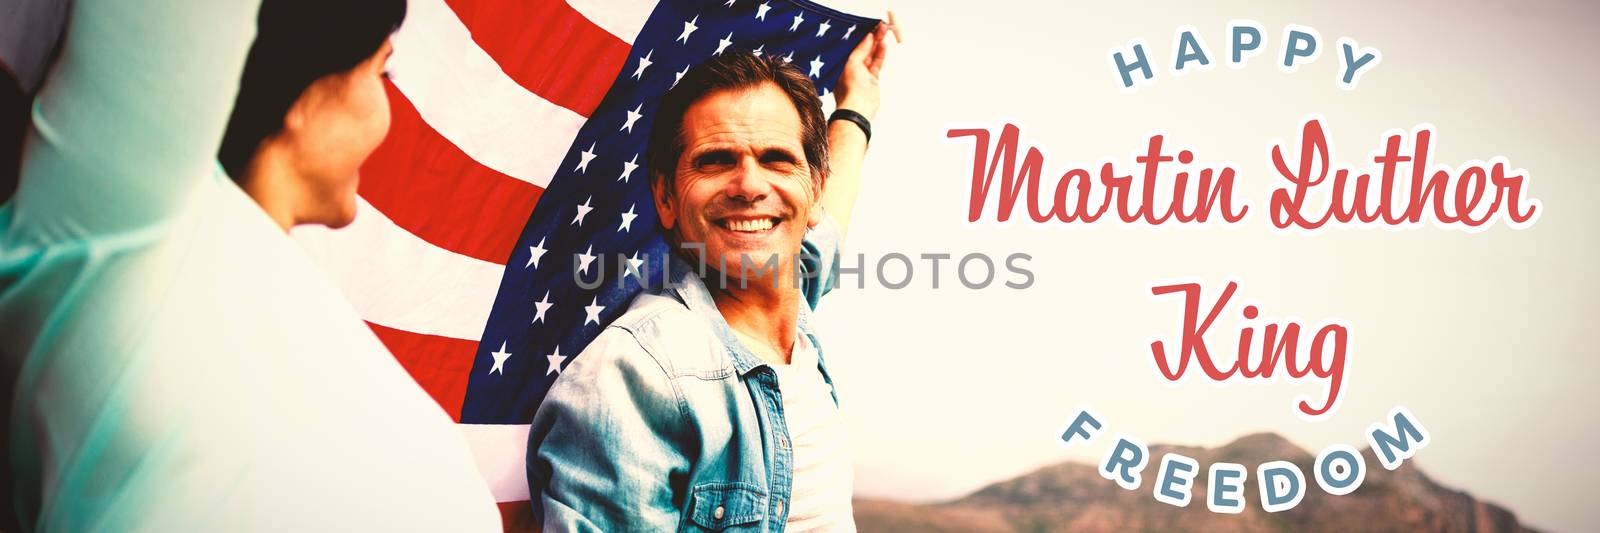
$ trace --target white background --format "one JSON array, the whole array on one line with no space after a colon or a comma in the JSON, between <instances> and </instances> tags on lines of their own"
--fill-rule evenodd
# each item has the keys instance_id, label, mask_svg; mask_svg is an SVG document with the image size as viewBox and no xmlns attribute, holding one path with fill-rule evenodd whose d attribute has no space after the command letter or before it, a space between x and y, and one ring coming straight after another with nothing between
<instances>
[{"instance_id":1,"label":"white background","mask_svg":"<svg viewBox=\"0 0 1600 533\"><path fill-rule=\"evenodd\" d=\"M889 252L1030 253L1037 281L1030 291L963 289L946 261L935 292L925 261L907 290L847 288L828 297L818 314L825 351L850 418L859 496L921 501L947 499L1063 459L1090 462L1122 431L1148 442L1219 446L1248 433L1274 430L1314 453L1330 443L1364 446L1363 430L1397 405L1409 406L1435 439L1414 461L1444 484L1507 506L1533 527L1581 531L1593 517L1586 483L1597 473L1596 352L1598 190L1590 157L1597 142L1596 6L1580 2L1522 3L1478 0L1452 3L1243 3L904 3L894 6L908 41L894 51L847 251L867 254L870 261ZM1272 138L1297 138L1301 118L1321 112L1338 159L1358 164L1386 130L1433 123L1437 161L1450 164L1502 155L1533 175L1529 193L1544 203L1538 224L1520 232L1500 225L1478 235L1428 228L1401 231L1344 229L1307 237L1269 232L1263 196L1278 181L1264 154ZM972 142L944 139L951 124L1001 124L1009 119L1022 127L1024 143L1044 149L1047 188L1070 162L1091 163L1109 156L1127 164L1152 130L1193 148L1201 161L1232 161L1240 171L1238 196L1251 204L1251 218L1235 227L1175 228L1034 224L1022 209L1009 225L965 223ZM1321 398L1322 384L1244 384L1221 388L1193 379L1167 386L1154 369L1147 346L1153 335L1173 339L1181 322L1180 301L1151 299L1148 288L1162 280L1194 277L1216 291L1230 274L1242 282L1235 303L1212 330L1212 346L1231 353L1241 298L1258 301L1264 317L1341 318L1353 325L1344 404L1322 422L1303 422L1293 411L1298 394ZM1268 51L1242 70L1219 67L1179 78L1166 71L1177 27L1195 25L1217 62L1226 55L1230 19L1254 19L1264 25ZM1109 64L1108 49L1142 37L1161 69L1155 85L1124 95ZM1322 56L1290 75L1273 65L1285 24L1309 25L1322 35ZM1383 60L1351 92L1337 88L1339 36L1382 50ZM1106 417L1108 438L1070 451L1053 439L1081 403Z\"/></svg>"}]
</instances>

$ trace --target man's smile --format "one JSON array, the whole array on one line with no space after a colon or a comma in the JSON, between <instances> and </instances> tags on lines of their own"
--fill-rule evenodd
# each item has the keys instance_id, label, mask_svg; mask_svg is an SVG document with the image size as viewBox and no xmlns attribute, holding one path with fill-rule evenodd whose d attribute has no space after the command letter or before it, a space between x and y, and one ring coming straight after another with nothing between
<instances>
[{"instance_id":1,"label":"man's smile","mask_svg":"<svg viewBox=\"0 0 1600 533\"><path fill-rule=\"evenodd\" d=\"M753 215L739 215L713 219L713 223L722 229L733 232L747 234L762 234L769 233L783 221L781 217Z\"/></svg>"}]
</instances>

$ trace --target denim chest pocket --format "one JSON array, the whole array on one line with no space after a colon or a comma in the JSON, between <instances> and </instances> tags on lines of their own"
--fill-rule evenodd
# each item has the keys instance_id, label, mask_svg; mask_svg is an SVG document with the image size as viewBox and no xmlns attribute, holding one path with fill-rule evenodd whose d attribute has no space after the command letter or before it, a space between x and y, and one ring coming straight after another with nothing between
<instances>
[{"instance_id":1,"label":"denim chest pocket","mask_svg":"<svg viewBox=\"0 0 1600 533\"><path fill-rule=\"evenodd\" d=\"M689 521L700 529L714 531L753 529L748 527L761 522L765 517L767 494L756 484L735 482L733 483L704 483L692 488Z\"/></svg>"}]
</instances>

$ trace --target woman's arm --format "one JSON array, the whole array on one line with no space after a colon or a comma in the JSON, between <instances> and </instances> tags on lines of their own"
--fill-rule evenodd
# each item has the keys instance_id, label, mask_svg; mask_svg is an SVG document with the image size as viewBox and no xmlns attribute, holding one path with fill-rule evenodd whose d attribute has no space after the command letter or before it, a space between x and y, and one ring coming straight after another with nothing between
<instances>
[{"instance_id":1,"label":"woman's arm","mask_svg":"<svg viewBox=\"0 0 1600 533\"><path fill-rule=\"evenodd\" d=\"M259 1L167 0L130 2L126 0L76 0L60 57L35 102L11 228L12 236L37 244L134 229L158 223L176 211L193 185L210 176L248 50L253 41Z\"/></svg>"}]
</instances>

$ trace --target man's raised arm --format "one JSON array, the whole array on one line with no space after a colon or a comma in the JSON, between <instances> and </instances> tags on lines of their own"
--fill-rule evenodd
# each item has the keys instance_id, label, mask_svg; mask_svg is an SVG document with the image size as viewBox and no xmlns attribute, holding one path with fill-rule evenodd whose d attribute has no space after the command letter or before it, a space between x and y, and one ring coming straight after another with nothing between
<instances>
[{"instance_id":1,"label":"man's raised arm","mask_svg":"<svg viewBox=\"0 0 1600 533\"><path fill-rule=\"evenodd\" d=\"M825 211L838 223L841 236L846 232L859 188L861 167L868 144L867 132L850 120L831 120L828 129L830 174L824 183L822 202ZM890 43L889 34L894 33L894 41L899 42L899 33L892 11L875 31L863 39L849 57L837 87L837 109L846 109L860 114L869 121L874 119L880 103L879 78Z\"/></svg>"}]
</instances>

